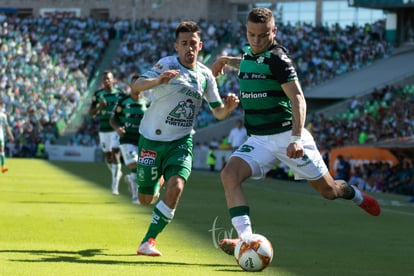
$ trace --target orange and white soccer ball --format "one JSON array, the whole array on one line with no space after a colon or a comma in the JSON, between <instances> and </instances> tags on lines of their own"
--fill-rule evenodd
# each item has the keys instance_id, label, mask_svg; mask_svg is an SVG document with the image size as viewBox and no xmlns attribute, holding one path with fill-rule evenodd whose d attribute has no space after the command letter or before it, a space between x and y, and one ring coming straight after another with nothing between
<instances>
[{"instance_id":1,"label":"orange and white soccer ball","mask_svg":"<svg viewBox=\"0 0 414 276\"><path fill-rule=\"evenodd\" d=\"M271 243L267 238L262 235L258 234L254 234L248 238L240 240L237 244L235 248L234 255L239 265L243 270L248 271L260 271L266 268L271 262L273 258L273 247Z\"/></svg>"}]
</instances>

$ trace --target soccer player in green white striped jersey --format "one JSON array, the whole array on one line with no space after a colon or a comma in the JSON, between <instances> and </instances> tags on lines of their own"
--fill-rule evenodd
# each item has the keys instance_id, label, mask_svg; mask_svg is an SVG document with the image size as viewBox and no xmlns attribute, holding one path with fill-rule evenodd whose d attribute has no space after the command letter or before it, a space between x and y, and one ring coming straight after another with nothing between
<instances>
[{"instance_id":1,"label":"soccer player in green white striped jersey","mask_svg":"<svg viewBox=\"0 0 414 276\"><path fill-rule=\"evenodd\" d=\"M276 162L282 161L293 170L297 179L306 179L320 193L322 197L331 200L339 198L351 200L371 215L376 216L380 215L380 207L377 201L372 197L363 193L343 180L334 180L329 172L311 135L304 127L306 116L306 102L297 75L294 65L286 50L276 39L277 29L272 11L266 8L253 8L248 14L246 26L246 34L249 45L244 47L241 57L234 57L226 56L218 57L212 67L212 72L216 76L223 72L226 65L232 66L239 69L238 75L240 87L240 102L245 112L244 119L245 126L250 137L232 155L221 173L221 178L232 223L238 234L238 239L227 239L220 241L220 247L227 253L231 255L234 251L234 247L240 238L247 238L252 235L252 230L248 203L242 189L242 182L249 178L259 179L265 177L266 173L274 166Z\"/></svg>"},{"instance_id":2,"label":"soccer player in green white striped jersey","mask_svg":"<svg viewBox=\"0 0 414 276\"><path fill-rule=\"evenodd\" d=\"M138 195L137 176L136 172L138 157L139 128L143 115L147 108L148 102L143 96L143 92L139 91L131 91L130 95L126 95L119 100L114 110L114 113L110 120L110 124L120 137L120 148L124 163L131 171L130 173L125 176L125 180L129 185L132 196L132 203L139 204ZM159 198L159 192L154 196L153 203ZM131 82L133 82L140 76L134 75ZM158 183L162 185L163 181L162 177Z\"/></svg>"},{"instance_id":3,"label":"soccer player in green white striped jersey","mask_svg":"<svg viewBox=\"0 0 414 276\"><path fill-rule=\"evenodd\" d=\"M121 167L119 143L119 135L112 127L109 121L113 113L114 108L119 99L124 95L124 92L119 89L114 87L115 80L111 71L105 71L103 74L102 84L104 84L102 88L94 92L89 112L89 116L98 116L99 124L99 133L100 145L104 153L106 163L111 172L112 178L112 182L111 186L113 195L119 195L118 189L119 183L122 176Z\"/></svg>"}]
</instances>

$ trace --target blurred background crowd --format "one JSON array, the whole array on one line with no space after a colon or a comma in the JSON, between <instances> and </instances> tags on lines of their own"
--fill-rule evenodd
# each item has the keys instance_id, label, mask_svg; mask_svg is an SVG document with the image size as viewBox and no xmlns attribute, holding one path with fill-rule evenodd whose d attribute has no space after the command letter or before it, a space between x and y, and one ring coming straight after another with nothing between
<instances>
[{"instance_id":1,"label":"blurred background crowd","mask_svg":"<svg viewBox=\"0 0 414 276\"><path fill-rule=\"evenodd\" d=\"M167 20L142 19L135 22L118 20L103 20L57 16L22 19L14 16L0 15L0 86L2 107L9 116L9 123L16 138L14 142L6 142L6 155L16 157L43 157L39 147L57 143L61 133L77 113L82 102L89 102L88 87L105 55L105 51L113 40L117 41L113 56L108 62L117 80L117 86L126 91L132 74L144 72L161 57L175 53L171 43L177 21ZM315 27L307 24L278 25L278 39L291 53L306 95L306 90L345 73L358 70L392 54L394 48L384 38L385 25L382 20L372 24L345 26L336 25ZM322 114L309 114L307 125L321 149L329 150L338 146L364 144L399 137L414 137L414 85L390 85L373 90L368 96L353 99L346 111L327 118ZM393 168L380 162L353 169L351 176L361 175L366 183L360 184L362 189L368 189L414 195L414 170L412 158L404 156L397 167ZM246 44L244 27L241 23L234 26L229 21L209 22L201 20L203 47L202 63L210 64L218 54L236 55L240 53L240 45ZM67 144L98 147L97 121L85 116L76 132L67 140ZM218 79L219 90L223 97L229 92L238 93L237 71L233 71ZM198 116L195 129L204 128L216 122L205 105ZM241 109L234 116L242 114Z\"/></svg>"}]
</instances>

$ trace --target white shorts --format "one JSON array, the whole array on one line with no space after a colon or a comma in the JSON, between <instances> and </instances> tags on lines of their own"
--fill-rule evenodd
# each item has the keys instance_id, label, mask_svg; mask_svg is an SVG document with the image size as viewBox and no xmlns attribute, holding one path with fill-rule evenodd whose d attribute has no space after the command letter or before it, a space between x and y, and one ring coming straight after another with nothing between
<instances>
[{"instance_id":1,"label":"white shorts","mask_svg":"<svg viewBox=\"0 0 414 276\"><path fill-rule=\"evenodd\" d=\"M137 163L138 159L138 147L137 145L129 144L121 144L120 147L121 152L125 165L128 165L133 163Z\"/></svg>"},{"instance_id":2,"label":"white shorts","mask_svg":"<svg viewBox=\"0 0 414 276\"><path fill-rule=\"evenodd\" d=\"M296 179L316 180L320 178L329 171L320 153L316 146L314 139L308 131L304 129L301 136L301 140L304 147L305 154L303 158L291 159L286 154L286 149L290 142L291 131L289 131L277 134L264 136L259 136L253 135L231 155L231 157L236 156L242 159L249 164L252 172L252 178L257 179L264 178L269 171L280 161L287 165L294 173Z\"/></svg>"},{"instance_id":3,"label":"white shorts","mask_svg":"<svg viewBox=\"0 0 414 276\"><path fill-rule=\"evenodd\" d=\"M117 132L115 131L111 132L99 132L100 145L103 151L104 152L108 152L112 151L113 148L119 148L120 145L119 140L119 136Z\"/></svg>"}]
</instances>

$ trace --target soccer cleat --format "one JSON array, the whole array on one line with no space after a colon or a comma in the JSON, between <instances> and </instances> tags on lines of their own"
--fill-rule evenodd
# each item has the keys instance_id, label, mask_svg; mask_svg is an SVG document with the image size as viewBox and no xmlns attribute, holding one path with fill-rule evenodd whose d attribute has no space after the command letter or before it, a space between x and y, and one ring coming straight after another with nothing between
<instances>
[{"instance_id":1,"label":"soccer cleat","mask_svg":"<svg viewBox=\"0 0 414 276\"><path fill-rule=\"evenodd\" d=\"M366 194L361 191L361 192L363 196L363 202L358 206L361 208L371 215L374 216L379 216L381 211L380 206L375 198Z\"/></svg>"},{"instance_id":2,"label":"soccer cleat","mask_svg":"<svg viewBox=\"0 0 414 276\"><path fill-rule=\"evenodd\" d=\"M140 244L137 251L137 255L153 256L153 257L157 256L161 256L162 254L160 251L155 248L156 243L155 239L151 238L149 240L145 242Z\"/></svg>"},{"instance_id":3,"label":"soccer cleat","mask_svg":"<svg viewBox=\"0 0 414 276\"><path fill-rule=\"evenodd\" d=\"M240 238L235 238L237 239L223 239L219 241L219 245L222 250L223 251L227 254L233 256L234 254L235 247L240 240Z\"/></svg>"},{"instance_id":4,"label":"soccer cleat","mask_svg":"<svg viewBox=\"0 0 414 276\"><path fill-rule=\"evenodd\" d=\"M2 166L2 173L4 173L8 171L8 168L6 166Z\"/></svg>"}]
</instances>

